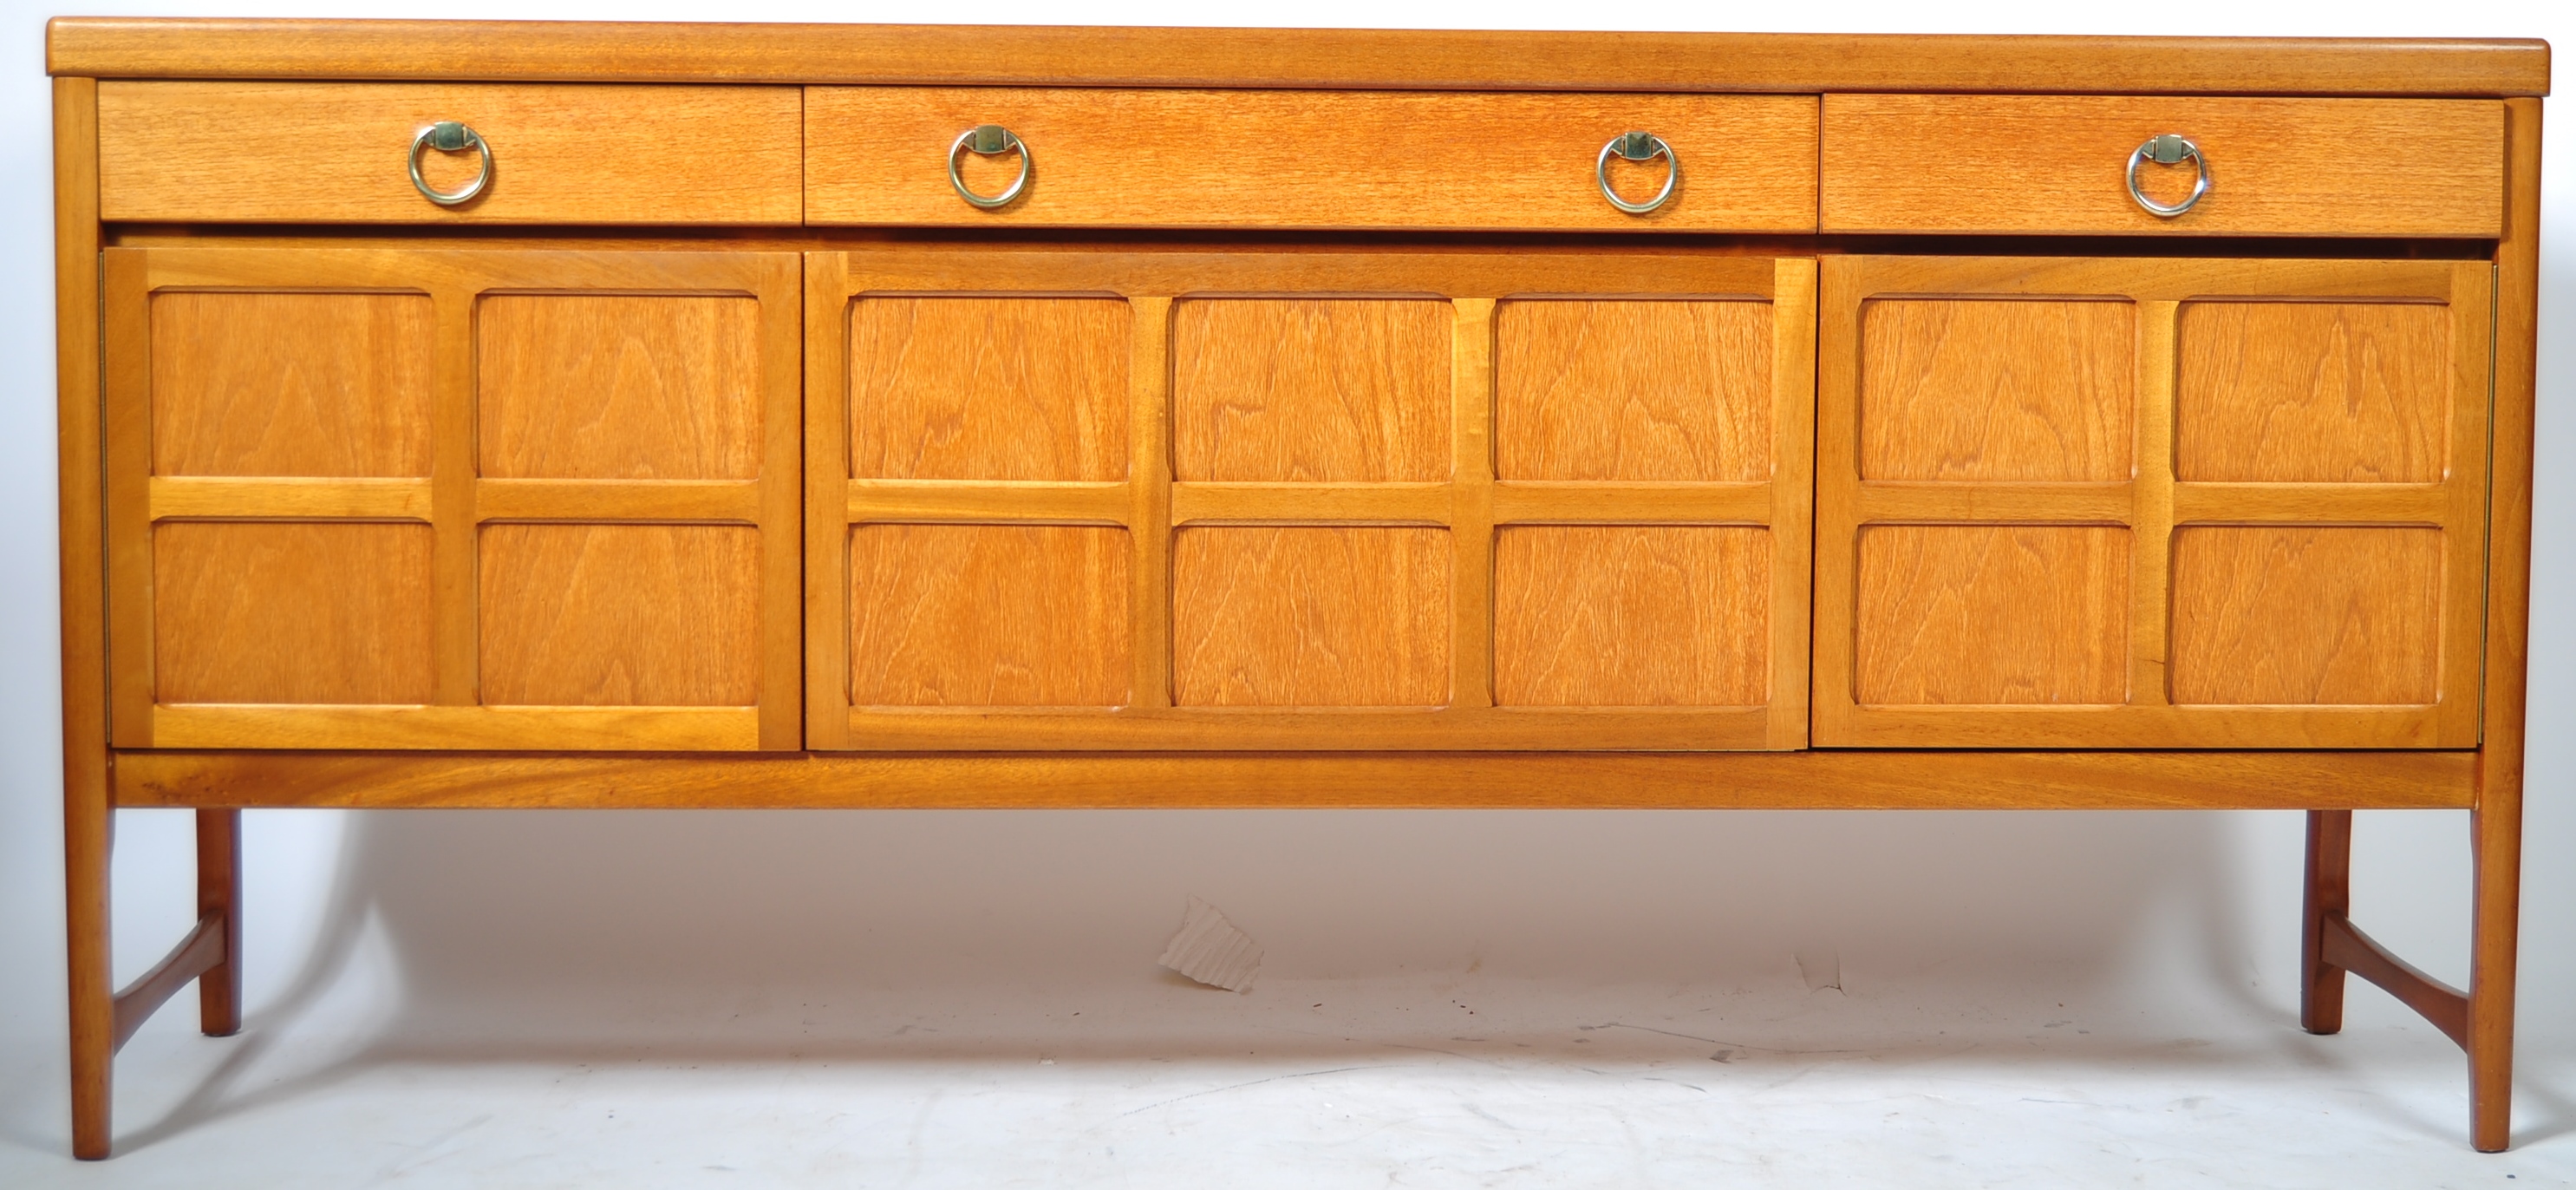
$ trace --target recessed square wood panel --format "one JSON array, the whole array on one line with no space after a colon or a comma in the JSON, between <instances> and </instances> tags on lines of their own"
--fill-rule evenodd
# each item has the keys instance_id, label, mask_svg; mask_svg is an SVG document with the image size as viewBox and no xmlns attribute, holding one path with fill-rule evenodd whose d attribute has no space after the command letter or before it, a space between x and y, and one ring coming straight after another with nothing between
<instances>
[{"instance_id":1,"label":"recessed square wood panel","mask_svg":"<svg viewBox=\"0 0 2576 1190\"><path fill-rule=\"evenodd\" d=\"M1772 545L1768 529L1718 526L1584 526L1507 527L1498 533L1494 563L1495 701L1501 705L1562 706L1756 705L1768 701Z\"/></svg>"},{"instance_id":2,"label":"recessed square wood panel","mask_svg":"<svg viewBox=\"0 0 2576 1190\"><path fill-rule=\"evenodd\" d=\"M362 477L426 476L430 472L433 310L427 295L404 293L167 292L150 298L151 468L158 475Z\"/></svg>"},{"instance_id":3,"label":"recessed square wood panel","mask_svg":"<svg viewBox=\"0 0 2576 1190\"><path fill-rule=\"evenodd\" d=\"M2136 321L2134 306L2124 301L2003 300L1908 298L1865 302L1860 319L1859 463L1862 478L1875 480L2104 481L2128 479L2132 471L2134 409L2133 368Z\"/></svg>"},{"instance_id":4,"label":"recessed square wood panel","mask_svg":"<svg viewBox=\"0 0 2576 1190\"><path fill-rule=\"evenodd\" d=\"M1116 706L1128 700L1131 669L1129 619L1130 538L1121 528L1045 525L862 525L851 528L849 553L851 703L860 706Z\"/></svg>"},{"instance_id":5,"label":"recessed square wood panel","mask_svg":"<svg viewBox=\"0 0 2576 1190\"><path fill-rule=\"evenodd\" d=\"M2176 704L2429 704L2439 693L2443 531L2434 528L2209 526L2181 528L2174 538L2171 695Z\"/></svg>"},{"instance_id":6,"label":"recessed square wood panel","mask_svg":"<svg viewBox=\"0 0 2576 1190\"><path fill-rule=\"evenodd\" d=\"M848 331L850 473L857 478L1103 481L1121 479L1127 470L1130 309L1124 300L1095 298L863 297L852 304Z\"/></svg>"},{"instance_id":7,"label":"recessed square wood panel","mask_svg":"<svg viewBox=\"0 0 2576 1190\"><path fill-rule=\"evenodd\" d=\"M1185 481L1361 482L1438 481L1451 475L1451 310L1448 302L1398 299L1203 299L1173 304L1173 446L1176 478Z\"/></svg>"},{"instance_id":8,"label":"recessed square wood panel","mask_svg":"<svg viewBox=\"0 0 2576 1190\"><path fill-rule=\"evenodd\" d=\"M1219 527L1182 529L1174 540L1172 598L1173 702L1185 706L1430 706L1446 702L1450 682L1451 548L1448 530L1429 528Z\"/></svg>"},{"instance_id":9,"label":"recessed square wood panel","mask_svg":"<svg viewBox=\"0 0 2576 1190\"><path fill-rule=\"evenodd\" d=\"M2129 530L2120 527L1999 525L1881 525L1864 528L1858 542L1854 688L1857 702L1879 705L2118 704L2127 700Z\"/></svg>"},{"instance_id":10,"label":"recessed square wood panel","mask_svg":"<svg viewBox=\"0 0 2576 1190\"><path fill-rule=\"evenodd\" d=\"M632 479L745 479L758 477L762 442L759 302L751 297L546 294L487 296L478 304L476 336L481 474L498 478Z\"/></svg>"},{"instance_id":11,"label":"recessed square wood panel","mask_svg":"<svg viewBox=\"0 0 2576 1190\"><path fill-rule=\"evenodd\" d=\"M2434 304L2203 301L2181 306L2178 338L2180 355L2175 443L2177 478L2186 481L2428 483L2441 480L2445 468L2452 362L2448 309Z\"/></svg>"},{"instance_id":12,"label":"recessed square wood panel","mask_svg":"<svg viewBox=\"0 0 2576 1190\"><path fill-rule=\"evenodd\" d=\"M761 541L756 527L719 525L491 524L480 530L480 693L483 704L582 706L749 706L757 701L760 670Z\"/></svg>"},{"instance_id":13,"label":"recessed square wood panel","mask_svg":"<svg viewBox=\"0 0 2576 1190\"><path fill-rule=\"evenodd\" d=\"M1770 475L1773 310L1768 303L1747 301L1544 300L1503 302L1498 307L1495 354L1497 473L1503 480L1758 481Z\"/></svg>"},{"instance_id":14,"label":"recessed square wood panel","mask_svg":"<svg viewBox=\"0 0 2576 1190\"><path fill-rule=\"evenodd\" d=\"M432 532L425 524L166 521L152 529L152 635L154 698L160 703L413 704L429 702L433 687Z\"/></svg>"}]
</instances>

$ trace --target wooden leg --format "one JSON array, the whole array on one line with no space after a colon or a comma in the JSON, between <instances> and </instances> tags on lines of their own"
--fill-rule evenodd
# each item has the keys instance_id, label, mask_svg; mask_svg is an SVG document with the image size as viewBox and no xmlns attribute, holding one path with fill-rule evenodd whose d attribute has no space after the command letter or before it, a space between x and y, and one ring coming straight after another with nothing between
<instances>
[{"instance_id":1,"label":"wooden leg","mask_svg":"<svg viewBox=\"0 0 2576 1190\"><path fill-rule=\"evenodd\" d=\"M2307 817L2302 954L2301 1025L2312 1034L2339 1033L2343 1015L2345 970L2325 961L2326 920L2348 918L2352 811L2345 810L2308 811Z\"/></svg>"},{"instance_id":2,"label":"wooden leg","mask_svg":"<svg viewBox=\"0 0 2576 1190\"><path fill-rule=\"evenodd\" d=\"M240 905L240 849L238 808L196 811L198 916L220 915L222 922L223 962L199 976L202 1032L209 1036L229 1036L240 1030L242 969L240 958L243 927Z\"/></svg>"},{"instance_id":3,"label":"wooden leg","mask_svg":"<svg viewBox=\"0 0 2576 1190\"><path fill-rule=\"evenodd\" d=\"M74 1156L88 1161L108 1157L111 1138L111 1081L116 1029L110 942L110 854L114 813L108 803L104 755L90 765L68 764L65 815L71 1090Z\"/></svg>"},{"instance_id":4,"label":"wooden leg","mask_svg":"<svg viewBox=\"0 0 2576 1190\"><path fill-rule=\"evenodd\" d=\"M2514 1013L2521 847L2521 804L2518 765L2512 771L2514 789L2499 789L2497 766L2482 765L2479 803L2472 815L2475 862L2475 912L2467 1045L2470 1067L2473 1147L2484 1152L2501 1152L2510 1145Z\"/></svg>"}]
</instances>

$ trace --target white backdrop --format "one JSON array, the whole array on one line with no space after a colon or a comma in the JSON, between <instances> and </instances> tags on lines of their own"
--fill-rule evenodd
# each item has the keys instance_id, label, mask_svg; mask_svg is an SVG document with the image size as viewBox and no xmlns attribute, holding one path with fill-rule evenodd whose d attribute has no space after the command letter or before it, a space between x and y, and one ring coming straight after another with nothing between
<instances>
[{"instance_id":1,"label":"white backdrop","mask_svg":"<svg viewBox=\"0 0 2576 1190\"><path fill-rule=\"evenodd\" d=\"M1266 977L1375 979L1463 973L1641 984L1777 974L1798 948L1838 951L1846 979L1898 986L1979 970L2112 991L2164 988L2266 1006L2291 1030L2301 821L2290 813L1922 814L1311 812L1012 812L249 815L248 997L254 1028L326 1020L356 1031L399 1016L495 1041L651 1020L671 1029L798 1028L802 996L895 998L1054 988L1138 978L1192 894L1209 897L1267 944ZM48 115L40 22L64 9L12 0L0 30L0 367L0 956L0 1142L60 1152L65 1143ZM1977 0L1766 5L1643 0L1620 4L1247 0L1221 8L1159 0L813 3L784 0L454 0L375 7L210 0L97 8L122 15L288 15L1931 32L2539 36L2576 46L2576 4L2185 0L2119 6ZM2570 797L2576 644L2561 616L2572 591L2570 348L2576 298L2576 117L2560 116L2549 133L2521 1023L2527 1079L2567 1089L2576 1053L2576 797ZM2466 980L2469 865L2464 813L2363 814L2357 831L2356 918L2436 976ZM118 979L155 960L192 916L186 816L128 812L118 829ZM2384 997L2355 983L2356 1025L2404 1019ZM2527 1111L2566 1114L2562 1097L2527 1095ZM152 1027L188 1028L184 999Z\"/></svg>"}]
</instances>

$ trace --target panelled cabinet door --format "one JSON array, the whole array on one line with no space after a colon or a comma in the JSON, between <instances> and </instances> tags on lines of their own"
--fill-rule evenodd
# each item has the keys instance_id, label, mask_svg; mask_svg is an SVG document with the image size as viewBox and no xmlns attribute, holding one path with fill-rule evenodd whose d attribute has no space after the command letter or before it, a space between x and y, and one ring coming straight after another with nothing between
<instances>
[{"instance_id":1,"label":"panelled cabinet door","mask_svg":"<svg viewBox=\"0 0 2576 1190\"><path fill-rule=\"evenodd\" d=\"M112 716L117 746L194 748L792 749L799 746L798 263L794 254L245 249L113 249L105 260Z\"/></svg>"},{"instance_id":2,"label":"panelled cabinet door","mask_svg":"<svg viewBox=\"0 0 2576 1190\"><path fill-rule=\"evenodd\" d=\"M1789 748L1805 744L1813 262L1679 254L1111 253L892 249L807 256L807 693L809 746L834 749L1367 748Z\"/></svg>"},{"instance_id":3,"label":"panelled cabinet door","mask_svg":"<svg viewBox=\"0 0 2576 1190\"><path fill-rule=\"evenodd\" d=\"M1820 312L1815 733L1818 745L2459 748L2476 746L2493 271L2485 262L1848 258L1825 261Z\"/></svg>"}]
</instances>

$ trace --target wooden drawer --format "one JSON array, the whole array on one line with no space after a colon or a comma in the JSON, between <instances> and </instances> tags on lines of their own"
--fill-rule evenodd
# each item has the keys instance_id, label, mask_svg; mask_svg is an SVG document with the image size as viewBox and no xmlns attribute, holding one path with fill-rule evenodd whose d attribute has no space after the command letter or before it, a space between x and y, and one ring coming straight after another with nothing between
<instances>
[{"instance_id":1,"label":"wooden drawer","mask_svg":"<svg viewBox=\"0 0 2576 1190\"><path fill-rule=\"evenodd\" d=\"M1815 229L1817 102L1812 96L824 87L807 92L807 212L815 224L1766 231ZM1007 206L987 211L965 203L951 185L941 157L962 132L985 123L1008 127L1033 151L1035 169L1025 194ZM1649 215L1626 215L1603 198L1594 170L1606 142L1631 129L1654 131L1674 148L1684 173L1669 202ZM1009 186L1020 157L960 154L966 180L988 195ZM1632 202L1650 198L1663 181L1663 160L1634 165L1613 157L1611 180Z\"/></svg>"},{"instance_id":2,"label":"wooden drawer","mask_svg":"<svg viewBox=\"0 0 2576 1190\"><path fill-rule=\"evenodd\" d=\"M793 224L801 220L799 92L793 87L187 82L107 82L98 85L100 214L106 220L353 223ZM494 170L485 192L453 208L430 202L411 183L403 157L420 130L442 119L463 122L490 145ZM422 149L424 179L451 192L473 181L477 155Z\"/></svg>"},{"instance_id":3,"label":"wooden drawer","mask_svg":"<svg viewBox=\"0 0 2576 1190\"><path fill-rule=\"evenodd\" d=\"M2494 237L2502 232L2504 105L2493 100L2425 100L1836 94L1824 97L1822 227L1826 232L1896 232ZM2168 133L2189 138L2206 156L2212 186L2194 208L2171 219L2150 214L2130 195L2124 176L2130 156L2148 139ZM2188 196L2194 175L2187 161L2177 166L2142 165L2139 182L2149 198L2171 205Z\"/></svg>"}]
</instances>

